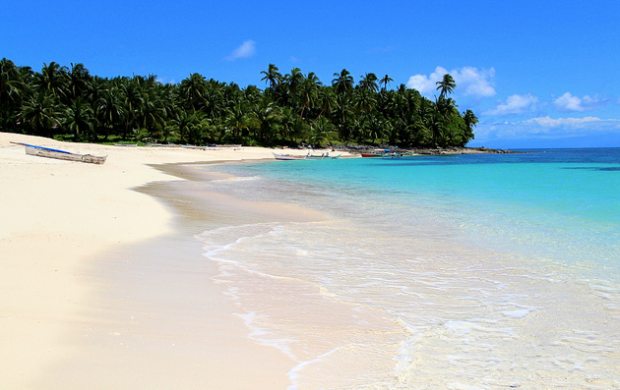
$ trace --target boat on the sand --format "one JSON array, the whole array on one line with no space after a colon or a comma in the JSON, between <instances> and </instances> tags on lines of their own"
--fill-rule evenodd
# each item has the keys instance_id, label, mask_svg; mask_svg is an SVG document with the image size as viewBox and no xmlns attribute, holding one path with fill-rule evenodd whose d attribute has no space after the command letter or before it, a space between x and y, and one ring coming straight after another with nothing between
<instances>
[{"instance_id":1,"label":"boat on the sand","mask_svg":"<svg viewBox=\"0 0 620 390\"><path fill-rule=\"evenodd\" d=\"M408 156L413 155L409 152L402 152L398 150L386 149L375 149L374 151L366 153L361 153L361 158L371 158L375 157L380 158L400 158L404 156Z\"/></svg>"},{"instance_id":2,"label":"boat on the sand","mask_svg":"<svg viewBox=\"0 0 620 390\"><path fill-rule=\"evenodd\" d=\"M327 153L322 155L313 155L309 154L305 155L277 154L279 153L272 152L276 160L310 160L333 159L339 159L340 155L331 156Z\"/></svg>"},{"instance_id":3,"label":"boat on the sand","mask_svg":"<svg viewBox=\"0 0 620 390\"><path fill-rule=\"evenodd\" d=\"M317 155L313 155L309 154L304 157L306 157L305 159L315 160L324 159L337 159L341 156L340 155L330 156L328 152L327 154Z\"/></svg>"},{"instance_id":4,"label":"boat on the sand","mask_svg":"<svg viewBox=\"0 0 620 390\"><path fill-rule=\"evenodd\" d=\"M12 142L12 143L25 146L25 150L26 154L36 156L59 159L63 160L99 164L105 163L107 156L95 156L88 154L77 154L62 150L28 144Z\"/></svg>"},{"instance_id":5,"label":"boat on the sand","mask_svg":"<svg viewBox=\"0 0 620 390\"><path fill-rule=\"evenodd\" d=\"M297 156L299 155L282 154L278 154L274 152L271 153L274 155L275 160L304 160L305 158L305 156L301 155Z\"/></svg>"}]
</instances>

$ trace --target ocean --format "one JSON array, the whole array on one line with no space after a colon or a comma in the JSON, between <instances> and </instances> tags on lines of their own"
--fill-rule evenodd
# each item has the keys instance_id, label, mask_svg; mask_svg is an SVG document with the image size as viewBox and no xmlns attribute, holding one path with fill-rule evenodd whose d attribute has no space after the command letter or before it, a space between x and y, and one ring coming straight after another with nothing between
<instances>
[{"instance_id":1,"label":"ocean","mask_svg":"<svg viewBox=\"0 0 620 390\"><path fill-rule=\"evenodd\" d=\"M201 183L206 191L226 193L243 200L289 204L321 212L322 218L311 222L270 222L216 225L196 237L203 243L206 261L216 261L220 270L214 281L222 286L248 326L248 337L281 350L298 363L289 371L290 389L608 389L620 387L620 148L527 150L514 154L477 154L386 159L367 158L309 161L288 161L209 165L200 169L230 174L236 178Z\"/></svg>"}]
</instances>

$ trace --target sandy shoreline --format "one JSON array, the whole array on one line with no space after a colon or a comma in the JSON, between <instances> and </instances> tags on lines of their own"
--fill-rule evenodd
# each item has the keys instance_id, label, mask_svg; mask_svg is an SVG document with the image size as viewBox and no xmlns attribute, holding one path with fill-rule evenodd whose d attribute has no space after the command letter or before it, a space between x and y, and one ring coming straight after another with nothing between
<instances>
[{"instance_id":1,"label":"sandy shoreline","mask_svg":"<svg viewBox=\"0 0 620 390\"><path fill-rule=\"evenodd\" d=\"M260 148L237 148L208 151L176 148L128 148L88 144L67 144L48 139L0 132L0 214L4 217L0 229L0 249L3 271L0 275L0 362L0 374L4 387L9 389L62 388L118 389L139 388L220 388L238 389L284 388L289 384L285 373L293 365L289 358L271 347L261 346L249 339L242 319L232 315L232 305L209 280L215 266L204 261L199 243L191 239L192 232L183 229L177 213L152 197L132 189L151 183L180 180L147 164L185 163L272 158L271 150ZM77 163L25 155L23 146L13 145L9 141L29 143L96 155L109 155L105 165Z\"/></svg>"}]
</instances>

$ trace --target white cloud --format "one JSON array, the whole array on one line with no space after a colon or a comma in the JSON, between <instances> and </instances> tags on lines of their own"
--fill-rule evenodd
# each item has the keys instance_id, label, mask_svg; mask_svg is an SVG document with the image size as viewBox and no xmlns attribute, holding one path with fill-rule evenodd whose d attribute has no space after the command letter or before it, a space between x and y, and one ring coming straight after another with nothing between
<instances>
[{"instance_id":1,"label":"white cloud","mask_svg":"<svg viewBox=\"0 0 620 390\"><path fill-rule=\"evenodd\" d=\"M595 125L601 123L603 120L597 117L571 118L561 118L553 119L548 116L544 117L534 118L520 122L521 124L530 125L537 125L546 128L555 128L559 127L570 128L583 128L587 126ZM612 123L618 123L618 120L607 120L607 122Z\"/></svg>"},{"instance_id":2,"label":"white cloud","mask_svg":"<svg viewBox=\"0 0 620 390\"><path fill-rule=\"evenodd\" d=\"M163 84L174 84L176 83L174 79L170 79L168 82L168 79L165 77L157 77L156 82Z\"/></svg>"},{"instance_id":3,"label":"white cloud","mask_svg":"<svg viewBox=\"0 0 620 390\"><path fill-rule=\"evenodd\" d=\"M443 76L448 73L454 78L456 85L456 91L465 95L480 96L485 97L494 96L496 92L493 86L494 84L495 72L494 68L486 69L480 69L473 67L465 67L448 72L445 68L438 66L433 73L428 76L420 74L411 76L407 83L407 87L418 90L421 94L430 95L436 92L437 82L442 80Z\"/></svg>"},{"instance_id":4,"label":"white cloud","mask_svg":"<svg viewBox=\"0 0 620 390\"><path fill-rule=\"evenodd\" d=\"M235 49L230 55L225 58L231 61L241 58L245 58L250 57L256 54L256 42L252 40L249 40L242 43L242 45Z\"/></svg>"},{"instance_id":5,"label":"white cloud","mask_svg":"<svg viewBox=\"0 0 620 390\"><path fill-rule=\"evenodd\" d=\"M587 95L582 98L573 95L568 92L566 93L553 101L553 102L557 108L563 111L580 111L592 110L598 108L606 103L606 101L599 99L595 97L594 98Z\"/></svg>"},{"instance_id":6,"label":"white cloud","mask_svg":"<svg viewBox=\"0 0 620 390\"><path fill-rule=\"evenodd\" d=\"M479 69L472 67L465 67L458 70L451 71L458 88L461 84L465 89L464 95L469 95L487 97L494 96L496 92L493 86L495 75L495 68L477 70Z\"/></svg>"},{"instance_id":7,"label":"white cloud","mask_svg":"<svg viewBox=\"0 0 620 390\"><path fill-rule=\"evenodd\" d=\"M538 102L538 98L530 94L524 95L520 95L516 94L508 97L506 103L500 104L495 109L487 111L482 114L487 115L502 115L517 114L533 110Z\"/></svg>"},{"instance_id":8,"label":"white cloud","mask_svg":"<svg viewBox=\"0 0 620 390\"><path fill-rule=\"evenodd\" d=\"M544 117L538 117L521 121L509 122L505 121L499 122L489 122L481 124L477 127L475 133L477 142L484 142L490 140L502 140L506 141L524 139L552 139L556 140L560 139L576 137L606 137L620 134L620 120L616 119L602 119L597 117L571 118L552 118L548 116Z\"/></svg>"}]
</instances>

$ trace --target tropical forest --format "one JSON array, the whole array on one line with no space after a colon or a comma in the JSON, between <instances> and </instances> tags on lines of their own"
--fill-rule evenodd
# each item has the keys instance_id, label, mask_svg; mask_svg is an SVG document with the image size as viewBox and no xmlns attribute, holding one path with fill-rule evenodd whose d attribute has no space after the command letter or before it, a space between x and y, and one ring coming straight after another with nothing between
<instances>
[{"instance_id":1,"label":"tropical forest","mask_svg":"<svg viewBox=\"0 0 620 390\"><path fill-rule=\"evenodd\" d=\"M417 90L408 88L403 84L391 89L392 79L387 75L380 78L372 72L361 75L357 81L347 69L335 73L328 83L323 82L313 72L303 73L298 67L284 74L272 63L261 74L264 88L251 85L244 87L207 78L199 73L193 73L177 84L162 84L155 75L107 78L92 75L82 63L76 63L66 67L54 62L45 63L39 72L25 66L18 66L4 57L0 62L0 131L21 133L77 142L102 142L168 143L200 145L233 143L254 146L394 145L404 147L463 147L474 137L473 129L479 120L471 110L459 112L457 104L450 96L456 87L454 80L448 73L437 84L437 93L433 99L424 98Z\"/></svg>"}]
</instances>

